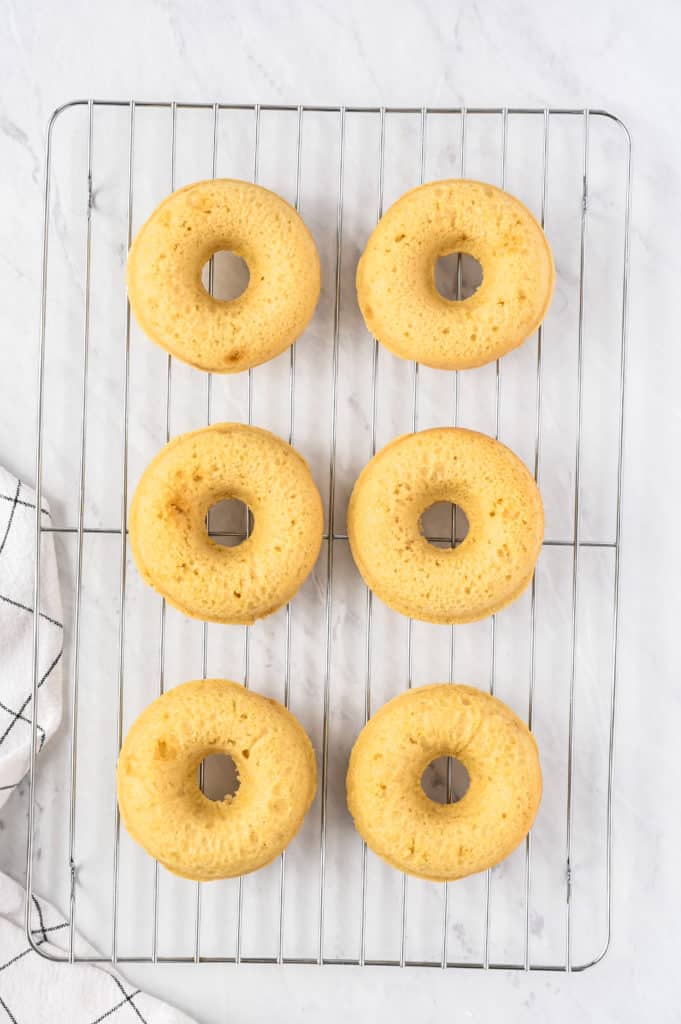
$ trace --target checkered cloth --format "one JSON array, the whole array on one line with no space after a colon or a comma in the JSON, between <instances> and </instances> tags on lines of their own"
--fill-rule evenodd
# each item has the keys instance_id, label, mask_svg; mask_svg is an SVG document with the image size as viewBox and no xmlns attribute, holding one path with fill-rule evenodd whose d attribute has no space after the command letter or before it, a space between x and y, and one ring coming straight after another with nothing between
<instances>
[{"instance_id":1,"label":"checkered cloth","mask_svg":"<svg viewBox=\"0 0 681 1024\"><path fill-rule=\"evenodd\" d=\"M190 1018L128 984L114 972L83 964L68 965L53 962L30 948L24 929L25 892L19 884L0 872L0 1020L16 1024L98 1024L103 1021L144 1024L191 1024ZM29 768L32 720L33 591L35 548L35 494L0 466L0 807ZM41 751L61 720L61 661L63 646L63 623L55 553L51 533L42 535L37 730L38 746ZM46 901L33 897L30 927L33 943L48 955L55 955L68 946L69 926ZM50 510L44 501L41 511L44 523L49 523ZM81 940L78 948L89 949Z\"/></svg>"},{"instance_id":2,"label":"checkered cloth","mask_svg":"<svg viewBox=\"0 0 681 1024\"><path fill-rule=\"evenodd\" d=\"M32 725L33 604L35 541L35 494L0 466L0 807L5 803L14 787L29 769ZM63 619L53 539L51 533L42 533L38 683L39 690L37 724L38 744L40 751L60 723L62 709L61 686L61 662L63 647ZM44 525L49 524L50 512L44 501L41 512Z\"/></svg>"},{"instance_id":3,"label":"checkered cloth","mask_svg":"<svg viewBox=\"0 0 681 1024\"><path fill-rule=\"evenodd\" d=\"M29 946L23 927L24 909L24 890L15 882L0 873L0 1019L15 1024L96 1024L105 1021L115 1024L193 1024L186 1015L137 989L113 972L89 965L56 963L41 956ZM68 945L69 932L68 925L47 902L33 898L31 933L34 943L48 954L57 955ZM93 952L81 940L78 950Z\"/></svg>"}]
</instances>

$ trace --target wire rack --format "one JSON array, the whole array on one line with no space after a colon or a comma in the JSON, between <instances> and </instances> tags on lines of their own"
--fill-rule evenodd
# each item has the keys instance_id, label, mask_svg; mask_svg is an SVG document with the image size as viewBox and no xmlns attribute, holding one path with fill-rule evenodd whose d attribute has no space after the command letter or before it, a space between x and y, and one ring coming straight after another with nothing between
<instances>
[{"instance_id":1,"label":"wire rack","mask_svg":"<svg viewBox=\"0 0 681 1024\"><path fill-rule=\"evenodd\" d=\"M610 941L613 759L616 689L631 147L627 128L607 112L570 109L388 108L79 101L54 112L47 139L40 342L37 492L52 503L50 524L37 510L35 607L40 607L42 543L49 532L55 541L65 597L66 729L69 738L38 757L34 715L26 907L38 890L68 910L68 942L63 950L32 944L42 956L74 962L246 962L581 970L603 957ZM123 735L140 710L163 690L200 674L235 678L290 705L312 737L320 758L319 794L300 834L277 863L247 878L200 885L173 878L131 843L120 824L115 797L115 762ZM479 428L511 445L533 470L546 500L547 536L532 587L513 607L481 624L452 628L409 622L373 600L351 565L345 529L346 499L359 470L375 451L398 433L446 422ZM186 621L139 582L128 552L126 524L130 489L153 453L175 433L227 418L274 428L307 456L326 501L325 536L318 567L291 606L252 627L222 627ZM514 707L537 735L544 770L544 799L533 833L505 863L483 875L444 885L407 879L375 859L354 831L343 801L347 752L371 712L404 687L448 679L488 688ZM397 360L366 334L353 288L355 264L374 222L401 192L427 179L472 176L507 187L538 214L554 249L558 281L553 306L537 335L498 364L463 373L441 373ZM215 379L173 361L143 337L131 317L124 285L124 260L134 232L164 195L188 181L217 175L249 178L281 193L298 207L319 243L324 282L319 307L309 331L287 354L247 374ZM468 266L458 256L438 267L438 286L453 299L471 292ZM462 528L451 509L428 517L428 532L434 543L455 544ZM213 515L209 531L227 543L243 538L249 526L229 511ZM218 286L218 256L206 272L209 291ZM35 615L34 652L38 652L40 617ZM451 792L449 766L438 782ZM40 680L34 657L33 702Z\"/></svg>"}]
</instances>

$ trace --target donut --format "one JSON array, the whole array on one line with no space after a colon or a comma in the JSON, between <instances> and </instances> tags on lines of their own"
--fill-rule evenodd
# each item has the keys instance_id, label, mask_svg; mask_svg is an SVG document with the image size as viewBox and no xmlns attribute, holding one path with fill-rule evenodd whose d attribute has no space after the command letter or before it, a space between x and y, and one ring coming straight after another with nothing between
<instances>
[{"instance_id":1,"label":"donut","mask_svg":"<svg viewBox=\"0 0 681 1024\"><path fill-rule=\"evenodd\" d=\"M136 235L127 259L128 301L145 335L177 358L199 369L219 373L235 373L272 359L293 343L303 331L313 315L320 289L320 263L314 240L297 212L282 197L257 185L229 178L201 181L175 191L159 205ZM213 254L228 249L243 258L251 275L246 290L238 297L227 301L210 296L201 282L202 268Z\"/></svg>"},{"instance_id":2,"label":"donut","mask_svg":"<svg viewBox=\"0 0 681 1024\"><path fill-rule=\"evenodd\" d=\"M530 583L542 543L544 518L540 493L530 473L518 457L505 446L486 435L462 428L436 428L398 437L377 453L365 467L354 485L348 508L348 534L352 555L365 582L388 606L414 619L441 624L467 623L487 617L514 601ZM428 543L421 530L421 515L432 504L445 501L461 507L469 522L469 531L460 545L447 551Z\"/></svg>"},{"instance_id":3,"label":"donut","mask_svg":"<svg viewBox=\"0 0 681 1024\"><path fill-rule=\"evenodd\" d=\"M169 442L146 468L134 492L129 515L130 548L141 577L173 606L189 617L220 623L249 624L275 611L293 597L314 566L322 541L323 517L322 501L305 460L288 444L266 430L234 423L220 423L178 436ZM225 547L214 542L207 533L207 512L213 505L228 498L242 500L253 513L253 530L239 546Z\"/></svg>"},{"instance_id":4,"label":"donut","mask_svg":"<svg viewBox=\"0 0 681 1024\"><path fill-rule=\"evenodd\" d=\"M388 702L369 721L359 735L351 753L347 775L347 800L356 828L369 847L388 864L404 872L433 881L454 880L492 867L511 853L529 832L541 799L542 779L536 742L524 723L501 701L473 687L449 684L435 684L411 689ZM429 799L421 786L422 774L430 762L445 755L456 758L466 767L471 782L465 795L455 803L441 804Z\"/></svg>"},{"instance_id":5,"label":"donut","mask_svg":"<svg viewBox=\"0 0 681 1024\"><path fill-rule=\"evenodd\" d=\"M429 183L406 193L384 214L369 239L357 269L356 282L359 304L368 329L383 345L400 358L418 361L437 369L457 370L481 366L506 354L533 333L546 314L553 292L555 276L552 254L544 232L530 211L515 197L489 184L468 180L445 180ZM470 298L452 302L441 295L435 285L435 263L440 257L455 252L469 254L482 265L482 284Z\"/></svg>"},{"instance_id":6,"label":"donut","mask_svg":"<svg viewBox=\"0 0 681 1024\"><path fill-rule=\"evenodd\" d=\"M183 683L154 700L135 721L123 741L117 768L117 798L122 822L131 837L173 874L200 881L232 877L255 871L275 859L298 832L316 791L316 761L311 742L297 719L281 704L225 679L203 679ZM236 793L215 801L202 794L198 782L198 767L205 757L218 753L230 755L236 767L240 784Z\"/></svg>"}]
</instances>

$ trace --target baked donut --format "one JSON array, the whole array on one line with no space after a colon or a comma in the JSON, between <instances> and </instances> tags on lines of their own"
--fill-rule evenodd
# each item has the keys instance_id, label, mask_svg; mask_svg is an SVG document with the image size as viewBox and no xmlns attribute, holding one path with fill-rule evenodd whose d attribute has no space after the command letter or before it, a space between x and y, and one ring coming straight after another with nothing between
<instances>
[{"instance_id":1,"label":"baked donut","mask_svg":"<svg viewBox=\"0 0 681 1024\"><path fill-rule=\"evenodd\" d=\"M131 308L146 335L177 358L197 368L218 373L238 372L276 357L296 340L312 317L320 291L320 264L314 240L296 210L277 194L256 185L230 178L197 182L172 193L154 211L138 233L128 254L127 283ZM202 285L202 268L213 254L227 249L241 256L251 273L247 289L237 298L224 301L211 296Z\"/></svg>"},{"instance_id":2,"label":"baked donut","mask_svg":"<svg viewBox=\"0 0 681 1024\"><path fill-rule=\"evenodd\" d=\"M301 724L282 704L245 689L237 683L221 679L201 679L177 686L152 702L134 722L123 743L117 767L117 793L121 819L131 837L174 874L199 881L231 877L257 870L275 859L297 833L316 791L316 766L314 750ZM202 793L198 784L198 767L205 757L218 753L230 755L236 767L240 784L236 793L214 802Z\"/></svg>"},{"instance_id":3,"label":"baked donut","mask_svg":"<svg viewBox=\"0 0 681 1024\"><path fill-rule=\"evenodd\" d=\"M444 180L426 184L406 193L385 213L372 233L358 265L356 281L359 302L368 330L395 355L439 369L459 370L479 366L503 356L530 336L545 317L554 289L555 272L551 251L543 230L529 210L513 196L490 185L472 180ZM435 286L435 264L439 257L456 252L468 254L480 263L484 275L479 289L464 301L450 301L441 295Z\"/></svg>"},{"instance_id":4,"label":"baked donut","mask_svg":"<svg viewBox=\"0 0 681 1024\"><path fill-rule=\"evenodd\" d=\"M530 582L542 543L544 518L540 492L524 464L506 446L485 435L462 428L436 428L398 437L377 453L365 467L354 485L348 508L348 535L353 557L367 585L389 606L405 615L428 622L448 624L472 622L494 614L517 598ZM447 551L428 543L421 530L421 515L432 504L445 501L461 507L469 522L468 534L459 546Z\"/></svg>"},{"instance_id":5,"label":"baked donut","mask_svg":"<svg viewBox=\"0 0 681 1024\"><path fill-rule=\"evenodd\" d=\"M409 690L388 702L368 721L352 749L347 776L347 803L359 834L376 854L398 870L434 881L454 880L493 866L510 854L528 833L540 803L542 784L537 744L524 723L501 701L468 685L434 684ZM457 803L441 804L429 799L421 786L422 774L430 762L446 755L462 761L471 780L465 795Z\"/></svg>"},{"instance_id":6,"label":"baked donut","mask_svg":"<svg viewBox=\"0 0 681 1024\"><path fill-rule=\"evenodd\" d=\"M233 423L220 423L178 436L167 444L146 468L136 488L130 508L129 523L130 546L141 577L177 609L193 618L221 623L248 624L275 611L291 599L313 568L320 548L323 529L322 501L305 460L283 440L260 428ZM209 537L206 524L208 509L229 497L243 501L253 513L253 529L249 536L236 547L222 547Z\"/></svg>"}]
</instances>

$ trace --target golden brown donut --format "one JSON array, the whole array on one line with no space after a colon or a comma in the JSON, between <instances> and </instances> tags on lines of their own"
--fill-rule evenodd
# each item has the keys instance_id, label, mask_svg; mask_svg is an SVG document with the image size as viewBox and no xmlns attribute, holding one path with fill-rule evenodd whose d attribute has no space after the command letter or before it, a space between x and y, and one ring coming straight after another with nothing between
<instances>
[{"instance_id":1,"label":"golden brown donut","mask_svg":"<svg viewBox=\"0 0 681 1024\"><path fill-rule=\"evenodd\" d=\"M376 854L398 870L426 879L439 881L454 880L493 866L510 854L526 836L535 818L541 797L542 781L536 742L523 722L501 701L470 686L435 684L409 690L388 702L368 721L352 749L347 776L347 803L359 834ZM440 804L426 797L421 782L424 769L435 759L445 756L456 757L467 769L471 784L462 798L453 804Z\"/></svg>"},{"instance_id":2,"label":"golden brown donut","mask_svg":"<svg viewBox=\"0 0 681 1024\"><path fill-rule=\"evenodd\" d=\"M455 179L431 182L406 193L384 214L370 237L358 265L356 283L359 302L368 330L395 355L441 369L457 370L480 366L506 354L533 333L545 316L552 297L555 275L551 250L540 224L519 200L494 186L476 181ZM450 301L441 295L435 285L435 263L442 256L457 252L471 255L481 264L484 279L474 295L462 301Z\"/></svg>"},{"instance_id":3,"label":"golden brown donut","mask_svg":"<svg viewBox=\"0 0 681 1024\"><path fill-rule=\"evenodd\" d=\"M320 264L314 240L297 212L282 197L257 185L229 178L197 182L173 192L157 207L135 237L128 256L127 281L130 306L146 335L177 358L203 370L221 373L235 373L270 360L290 346L303 331L313 315L320 289ZM202 269L211 256L224 249L238 254L247 264L250 276L246 290L238 297L227 301L212 297L201 284Z\"/></svg>"},{"instance_id":4,"label":"golden brown donut","mask_svg":"<svg viewBox=\"0 0 681 1024\"><path fill-rule=\"evenodd\" d=\"M530 583L542 543L544 519L540 493L528 469L510 449L486 435L461 428L437 428L399 437L376 454L356 480L348 508L348 534L353 557L367 585L388 605L405 615L428 622L448 624L470 622L487 617L514 601ZM421 516L428 507L443 500L459 506L468 518L469 532L461 544L446 551L429 543L421 531Z\"/></svg>"},{"instance_id":5,"label":"golden brown donut","mask_svg":"<svg viewBox=\"0 0 681 1024\"><path fill-rule=\"evenodd\" d=\"M309 738L296 718L282 705L225 679L206 679L183 683L152 702L135 721L122 744L117 771L117 793L122 822L133 839L172 873L195 880L212 880L246 874L266 865L279 855L297 832L316 794L316 760ZM203 795L198 784L198 767L205 757L218 753L228 754L236 765L240 784L236 793L216 802Z\"/></svg>"},{"instance_id":6,"label":"golden brown donut","mask_svg":"<svg viewBox=\"0 0 681 1024\"><path fill-rule=\"evenodd\" d=\"M306 462L291 446L266 430L237 423L222 423L181 435L167 444L144 471L133 496L129 518L130 545L140 576L172 605L190 617L213 622L248 624L275 611L293 597L314 566L321 544L323 528L322 501ZM251 535L236 547L223 547L209 537L205 520L210 507L230 497L243 501L254 515Z\"/></svg>"}]
</instances>

